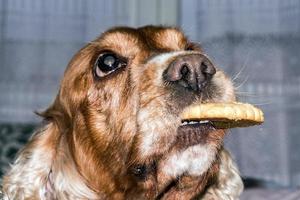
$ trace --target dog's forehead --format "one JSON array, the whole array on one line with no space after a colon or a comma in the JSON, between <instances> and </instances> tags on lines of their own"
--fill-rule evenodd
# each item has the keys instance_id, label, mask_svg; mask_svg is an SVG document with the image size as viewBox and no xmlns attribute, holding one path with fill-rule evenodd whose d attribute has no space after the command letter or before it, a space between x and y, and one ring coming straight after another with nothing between
<instances>
[{"instance_id":1,"label":"dog's forehead","mask_svg":"<svg viewBox=\"0 0 300 200\"><path fill-rule=\"evenodd\" d=\"M115 50L126 56L128 55L136 54L141 51L173 51L180 50L184 49L188 41L184 35L179 29L175 28L167 27L147 26L145 27L137 28L137 29L126 27L120 27L111 29L101 35L102 36L95 41L102 49L110 49Z\"/></svg>"},{"instance_id":2,"label":"dog's forehead","mask_svg":"<svg viewBox=\"0 0 300 200\"><path fill-rule=\"evenodd\" d=\"M145 27L139 28L138 31L142 32L143 35L148 44L149 45L153 48L161 49L166 50L180 50L184 49L187 43L187 39L182 32L178 28L168 27L147 26Z\"/></svg>"},{"instance_id":3,"label":"dog's forehead","mask_svg":"<svg viewBox=\"0 0 300 200\"><path fill-rule=\"evenodd\" d=\"M105 32L98 38L93 42L100 50L110 50L115 51L119 53L124 56L128 57L131 55L135 54L140 51L143 47L143 45L139 40L138 36L133 28L121 27L123 28L117 28L111 29Z\"/></svg>"}]
</instances>

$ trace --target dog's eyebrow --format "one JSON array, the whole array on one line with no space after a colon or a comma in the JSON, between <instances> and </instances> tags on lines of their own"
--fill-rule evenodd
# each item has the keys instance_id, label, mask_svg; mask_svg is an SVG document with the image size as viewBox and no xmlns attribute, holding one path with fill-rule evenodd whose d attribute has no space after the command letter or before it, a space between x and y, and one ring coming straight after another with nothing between
<instances>
[{"instance_id":1,"label":"dog's eyebrow","mask_svg":"<svg viewBox=\"0 0 300 200\"><path fill-rule=\"evenodd\" d=\"M126 32L114 31L112 32L107 32L103 34L98 38L91 43L93 45L97 48L100 49L105 49L110 50L116 52L124 57L130 57L139 53L143 48L143 43L141 39L136 35L130 32L128 33Z\"/></svg>"},{"instance_id":2,"label":"dog's eyebrow","mask_svg":"<svg viewBox=\"0 0 300 200\"><path fill-rule=\"evenodd\" d=\"M149 29L143 30L143 34L145 38L151 38L150 43L148 41L148 45L149 43L151 47L154 47L160 50L172 51L177 50L183 50L188 42L187 38L185 36L179 29L171 28L164 28L162 29L155 30Z\"/></svg>"}]
</instances>

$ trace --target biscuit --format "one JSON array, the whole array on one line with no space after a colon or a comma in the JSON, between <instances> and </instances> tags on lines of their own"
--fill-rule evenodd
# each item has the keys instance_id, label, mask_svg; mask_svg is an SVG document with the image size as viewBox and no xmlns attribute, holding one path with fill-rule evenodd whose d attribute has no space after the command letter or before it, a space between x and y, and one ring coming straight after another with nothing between
<instances>
[{"instance_id":1,"label":"biscuit","mask_svg":"<svg viewBox=\"0 0 300 200\"><path fill-rule=\"evenodd\" d=\"M225 128L244 127L256 125L263 123L264 117L262 110L250 104L246 103L234 102L229 103L207 103L196 105L192 105L186 108L183 112L181 116L182 121L194 121L207 120L211 121L216 128Z\"/></svg>"}]
</instances>

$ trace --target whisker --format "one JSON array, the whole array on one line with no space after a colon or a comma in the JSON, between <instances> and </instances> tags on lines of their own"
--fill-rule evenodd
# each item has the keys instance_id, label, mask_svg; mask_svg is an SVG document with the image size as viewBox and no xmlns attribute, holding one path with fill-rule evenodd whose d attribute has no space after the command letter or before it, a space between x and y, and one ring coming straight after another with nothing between
<instances>
[{"instance_id":1,"label":"whisker","mask_svg":"<svg viewBox=\"0 0 300 200\"><path fill-rule=\"evenodd\" d=\"M243 86L247 81L248 81L249 77L248 75L243 81L243 83L242 81L239 85L235 86L235 88L236 90Z\"/></svg>"},{"instance_id":2,"label":"whisker","mask_svg":"<svg viewBox=\"0 0 300 200\"><path fill-rule=\"evenodd\" d=\"M240 75L247 67L247 63L250 57L250 49L247 54L246 58L241 68L237 74L236 74L231 78L233 82L238 79Z\"/></svg>"},{"instance_id":3,"label":"whisker","mask_svg":"<svg viewBox=\"0 0 300 200\"><path fill-rule=\"evenodd\" d=\"M263 95L257 95L256 93L248 92L245 91L245 92L236 91L235 94L238 95L243 95L257 97L263 97Z\"/></svg>"},{"instance_id":4,"label":"whisker","mask_svg":"<svg viewBox=\"0 0 300 200\"><path fill-rule=\"evenodd\" d=\"M259 106L270 105L274 102L271 101L267 101L269 102L256 103L252 103L252 105Z\"/></svg>"},{"instance_id":5,"label":"whisker","mask_svg":"<svg viewBox=\"0 0 300 200\"><path fill-rule=\"evenodd\" d=\"M235 94L239 96L255 97L258 98L266 98L271 96L267 94L261 94L263 93L258 94L253 92L241 91L235 91Z\"/></svg>"},{"instance_id":6,"label":"whisker","mask_svg":"<svg viewBox=\"0 0 300 200\"><path fill-rule=\"evenodd\" d=\"M246 93L242 94L236 93L237 97L246 97L257 98L261 98L261 96L257 96L257 95L249 93L249 94Z\"/></svg>"}]
</instances>

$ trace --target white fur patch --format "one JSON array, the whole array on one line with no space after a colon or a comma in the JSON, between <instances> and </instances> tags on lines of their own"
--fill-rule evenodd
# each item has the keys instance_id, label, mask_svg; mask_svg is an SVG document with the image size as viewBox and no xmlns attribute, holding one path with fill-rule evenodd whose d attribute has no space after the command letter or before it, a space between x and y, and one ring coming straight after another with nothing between
<instances>
[{"instance_id":1,"label":"white fur patch","mask_svg":"<svg viewBox=\"0 0 300 200\"><path fill-rule=\"evenodd\" d=\"M222 90L222 96L217 99L216 100L216 101L221 102L228 102L235 101L235 94L233 85L230 79L226 76L224 72L220 70L219 69L213 77L212 81L216 86Z\"/></svg>"},{"instance_id":2,"label":"white fur patch","mask_svg":"<svg viewBox=\"0 0 300 200\"><path fill-rule=\"evenodd\" d=\"M181 152L174 152L176 153L170 155L166 160L162 162L161 168L164 174L171 177L175 178L183 174L184 173L188 173L188 175L194 176L198 176L202 174L206 171L208 170L212 163L215 158L215 150L211 147L208 145L195 145L197 146L192 146Z\"/></svg>"},{"instance_id":3,"label":"white fur patch","mask_svg":"<svg viewBox=\"0 0 300 200\"><path fill-rule=\"evenodd\" d=\"M168 60L173 57L175 57L179 55L184 55L189 53L186 51L173 51L175 52L171 52L160 54L154 57L150 60L147 62L150 64L163 65L165 65Z\"/></svg>"},{"instance_id":4,"label":"white fur patch","mask_svg":"<svg viewBox=\"0 0 300 200\"><path fill-rule=\"evenodd\" d=\"M187 55L196 54L200 54L208 58L209 58L206 54L197 52L198 51L172 51L174 52L163 53L158 55L154 57L147 62L150 64L154 64L154 63L158 65L165 65L167 61L173 57L176 57L180 55Z\"/></svg>"},{"instance_id":5,"label":"white fur patch","mask_svg":"<svg viewBox=\"0 0 300 200\"><path fill-rule=\"evenodd\" d=\"M159 142L161 140L165 140L165 138L169 138L169 144L173 143L172 138L174 139L174 137L170 137L169 133L170 134L172 134L177 131L176 130L176 121L177 119L171 115L167 116L161 116L157 113L156 113L151 109L143 109L139 112L138 117L138 121L139 121L141 125L140 127L140 131L142 134L140 150L142 155L142 157L147 157L153 154L157 151L163 149L160 149ZM168 148L168 144L167 144L162 148Z\"/></svg>"}]
</instances>

